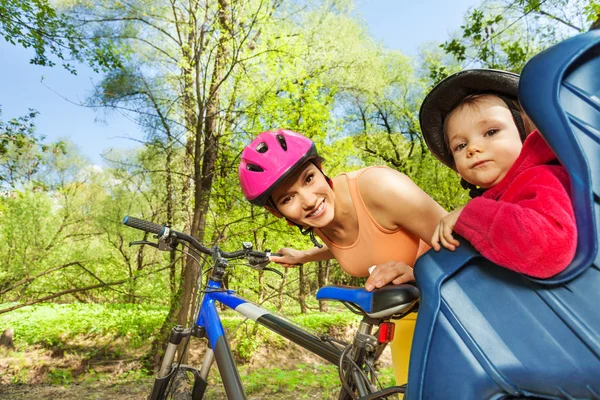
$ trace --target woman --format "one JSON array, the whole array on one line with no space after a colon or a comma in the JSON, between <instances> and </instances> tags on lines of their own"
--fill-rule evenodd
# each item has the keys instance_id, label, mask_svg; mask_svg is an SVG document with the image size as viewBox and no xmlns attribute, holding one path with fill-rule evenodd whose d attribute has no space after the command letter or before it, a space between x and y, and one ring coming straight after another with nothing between
<instances>
[{"instance_id":1,"label":"woman","mask_svg":"<svg viewBox=\"0 0 600 400\"><path fill-rule=\"evenodd\" d=\"M272 257L272 261L287 267L309 262L335 258L346 272L357 277L368 277L365 288L370 291L390 283L399 284L414 280L412 266L419 255L427 249L439 220L447 212L406 176L387 167L369 167L330 179L322 171L320 158L314 143L309 139L297 133L285 130L261 132L242 152L239 175L244 195L252 204L264 207L275 216L286 219L290 224L298 226L303 234L310 234L316 245L315 234L326 243L304 251L287 248L278 251L283 257ZM392 346L396 379L398 383L406 382L408 359L414 326L414 321L407 327L399 326L409 337L398 332L397 337L402 337L402 342L396 340ZM369 276L370 266L375 267Z\"/></svg>"}]
</instances>

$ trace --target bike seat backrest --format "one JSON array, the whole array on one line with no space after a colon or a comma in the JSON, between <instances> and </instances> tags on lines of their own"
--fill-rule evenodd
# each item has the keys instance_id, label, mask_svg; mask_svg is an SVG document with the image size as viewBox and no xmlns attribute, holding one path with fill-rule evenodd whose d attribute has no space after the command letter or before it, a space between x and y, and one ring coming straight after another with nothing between
<instances>
[{"instance_id":1,"label":"bike seat backrest","mask_svg":"<svg viewBox=\"0 0 600 400\"><path fill-rule=\"evenodd\" d=\"M535 56L525 67L521 75L519 97L521 104L568 172L571 180L571 196L578 229L578 246L574 260L565 271L550 279L538 280L500 267L485 259L464 240L456 251L427 252L415 264L415 275L421 291L421 299L411 355L407 400L448 397L449 389L466 399L518 397L600 399L600 311L600 260L598 256L600 206L600 30L573 37Z\"/></svg>"},{"instance_id":2,"label":"bike seat backrest","mask_svg":"<svg viewBox=\"0 0 600 400\"><path fill-rule=\"evenodd\" d=\"M420 293L418 288L411 284L402 284L400 285L388 285L370 292L366 291L364 288L336 285L322 287L317 293L316 298L321 301L326 300L332 300L350 303L358 308L371 318L386 318L407 311L419 298Z\"/></svg>"},{"instance_id":3,"label":"bike seat backrest","mask_svg":"<svg viewBox=\"0 0 600 400\"><path fill-rule=\"evenodd\" d=\"M574 37L547 50L532 59L523 70L519 90L519 99L525 110L569 173L572 191L571 195L578 228L578 245L575 258L566 270L551 278L537 281L542 284L555 284L565 282L579 275L595 261L598 251L598 224L600 215L600 29Z\"/></svg>"}]
</instances>

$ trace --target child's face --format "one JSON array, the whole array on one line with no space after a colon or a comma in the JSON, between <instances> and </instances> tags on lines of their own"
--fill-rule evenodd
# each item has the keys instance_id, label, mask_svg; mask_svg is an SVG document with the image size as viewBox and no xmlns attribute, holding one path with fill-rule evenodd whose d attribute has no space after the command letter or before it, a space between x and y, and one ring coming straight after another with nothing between
<instances>
[{"instance_id":1,"label":"child's face","mask_svg":"<svg viewBox=\"0 0 600 400\"><path fill-rule=\"evenodd\" d=\"M511 114L505 103L498 97L491 95L481 97L475 100L475 104L468 104L456 109L449 115L446 125L446 132L457 170L462 177L468 182L483 188L489 188L497 184L503 179L518 157L522 147L520 136Z\"/></svg>"},{"instance_id":2,"label":"child's face","mask_svg":"<svg viewBox=\"0 0 600 400\"><path fill-rule=\"evenodd\" d=\"M306 227L312 227L321 228L326 226L333 220L334 214L334 193L322 172L313 164L309 162L306 166L284 180L272 193L272 198L279 212L286 218L299 225Z\"/></svg>"}]
</instances>

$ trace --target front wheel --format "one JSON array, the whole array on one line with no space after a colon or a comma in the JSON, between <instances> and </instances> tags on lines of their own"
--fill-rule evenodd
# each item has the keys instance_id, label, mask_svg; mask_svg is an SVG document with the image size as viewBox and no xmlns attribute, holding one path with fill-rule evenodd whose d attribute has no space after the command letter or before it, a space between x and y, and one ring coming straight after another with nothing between
<instances>
[{"instance_id":1,"label":"front wheel","mask_svg":"<svg viewBox=\"0 0 600 400\"><path fill-rule=\"evenodd\" d=\"M200 400L204 397L204 393L208 383L202 379L196 369L186 365L173 365L170 373L165 378L156 378L152 393L147 400Z\"/></svg>"},{"instance_id":2,"label":"front wheel","mask_svg":"<svg viewBox=\"0 0 600 400\"><path fill-rule=\"evenodd\" d=\"M164 399L181 400L192 400L192 385L190 379L189 373L184 369L179 368L175 373L172 379L172 386L167 394L169 396Z\"/></svg>"}]
</instances>

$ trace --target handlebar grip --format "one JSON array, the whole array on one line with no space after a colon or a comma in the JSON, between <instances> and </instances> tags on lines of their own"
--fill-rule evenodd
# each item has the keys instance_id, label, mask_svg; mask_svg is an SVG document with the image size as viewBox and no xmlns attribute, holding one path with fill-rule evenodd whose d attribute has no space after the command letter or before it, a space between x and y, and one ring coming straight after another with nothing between
<instances>
[{"instance_id":1,"label":"handlebar grip","mask_svg":"<svg viewBox=\"0 0 600 400\"><path fill-rule=\"evenodd\" d=\"M123 224L137 229L151 233L156 233L154 234L162 235L165 229L165 227L154 223L133 217L125 216L123 220Z\"/></svg>"}]
</instances>

